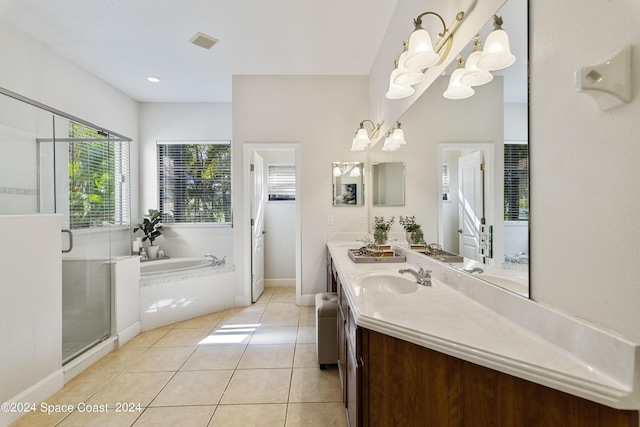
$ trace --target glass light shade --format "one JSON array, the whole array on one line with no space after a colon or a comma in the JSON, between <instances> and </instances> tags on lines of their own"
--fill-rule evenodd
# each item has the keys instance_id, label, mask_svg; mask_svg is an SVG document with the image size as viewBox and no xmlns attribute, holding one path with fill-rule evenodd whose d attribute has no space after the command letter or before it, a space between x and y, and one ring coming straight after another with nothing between
<instances>
[{"instance_id":1,"label":"glass light shade","mask_svg":"<svg viewBox=\"0 0 640 427\"><path fill-rule=\"evenodd\" d=\"M349 175L351 177L360 177L361 175L360 169L358 166L354 166Z\"/></svg>"},{"instance_id":2,"label":"glass light shade","mask_svg":"<svg viewBox=\"0 0 640 427\"><path fill-rule=\"evenodd\" d=\"M405 145L406 143L406 139L405 141L403 130L400 128L396 128L393 132L390 138L390 143L400 145Z\"/></svg>"},{"instance_id":3,"label":"glass light shade","mask_svg":"<svg viewBox=\"0 0 640 427\"><path fill-rule=\"evenodd\" d=\"M388 152L389 151L396 151L400 146L399 144L395 144L391 141L391 137L387 137L382 148L382 151Z\"/></svg>"},{"instance_id":4,"label":"glass light shade","mask_svg":"<svg viewBox=\"0 0 640 427\"><path fill-rule=\"evenodd\" d=\"M510 51L509 39L506 31L499 29L491 32L486 39L482 55L477 64L478 68L490 71L503 69L513 64L516 58Z\"/></svg>"},{"instance_id":5,"label":"glass light shade","mask_svg":"<svg viewBox=\"0 0 640 427\"><path fill-rule=\"evenodd\" d=\"M367 132L365 128L360 128L357 132L353 140L352 145L351 151L361 151L365 150L368 145L370 144L370 140Z\"/></svg>"},{"instance_id":6,"label":"glass light shade","mask_svg":"<svg viewBox=\"0 0 640 427\"><path fill-rule=\"evenodd\" d=\"M487 70L478 69L477 63L482 56L482 51L474 51L468 56L466 64L465 71L460 80L463 85L472 86L479 86L488 83L493 80L493 75Z\"/></svg>"},{"instance_id":7,"label":"glass light shade","mask_svg":"<svg viewBox=\"0 0 640 427\"><path fill-rule=\"evenodd\" d=\"M398 60L397 72L394 78L394 83L401 86L411 86L417 84L421 82L426 78L423 72L419 70L411 70L406 68L404 64L408 55L408 51L403 51Z\"/></svg>"},{"instance_id":8,"label":"glass light shade","mask_svg":"<svg viewBox=\"0 0 640 427\"><path fill-rule=\"evenodd\" d=\"M452 74L450 80L449 85L447 89L443 94L444 97L448 99L463 99L471 96L476 92L469 86L463 85L460 81L461 77L465 72L465 68L457 68Z\"/></svg>"},{"instance_id":9,"label":"glass light shade","mask_svg":"<svg viewBox=\"0 0 640 427\"><path fill-rule=\"evenodd\" d=\"M412 95L415 91L413 87L409 86L399 85L393 82L397 74L398 69L397 68L392 71L390 78L389 88L385 96L388 99L400 99L405 98Z\"/></svg>"},{"instance_id":10,"label":"glass light shade","mask_svg":"<svg viewBox=\"0 0 640 427\"><path fill-rule=\"evenodd\" d=\"M429 67L437 63L440 59L440 57L434 50L430 36L426 30L421 28L415 30L411 35L409 41L407 58L404 63L404 67L411 70L421 70Z\"/></svg>"},{"instance_id":11,"label":"glass light shade","mask_svg":"<svg viewBox=\"0 0 640 427\"><path fill-rule=\"evenodd\" d=\"M342 172L339 166L335 166L333 169L333 175L334 177L338 177L342 175Z\"/></svg>"}]
</instances>

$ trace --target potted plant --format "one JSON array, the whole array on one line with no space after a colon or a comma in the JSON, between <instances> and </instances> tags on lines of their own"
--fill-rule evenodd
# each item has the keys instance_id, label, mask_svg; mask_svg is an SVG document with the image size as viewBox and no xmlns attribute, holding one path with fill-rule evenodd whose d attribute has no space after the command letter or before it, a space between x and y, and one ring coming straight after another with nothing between
<instances>
[{"instance_id":1,"label":"potted plant","mask_svg":"<svg viewBox=\"0 0 640 427\"><path fill-rule=\"evenodd\" d=\"M383 216L382 217L374 216L374 230L373 235L374 239L374 243L378 245L383 245L387 243L388 239L388 232L390 231L391 227L395 221L395 217L392 216L389 220L385 220Z\"/></svg>"},{"instance_id":2,"label":"potted plant","mask_svg":"<svg viewBox=\"0 0 640 427\"><path fill-rule=\"evenodd\" d=\"M143 217L138 220L138 225L134 228L133 233L137 232L138 230L142 230L144 234L142 241L149 240L150 245L148 246L146 250L148 258L153 259L157 258L158 254L159 246L154 245L154 240L162 234L161 213L157 210L149 209L148 213Z\"/></svg>"},{"instance_id":3,"label":"potted plant","mask_svg":"<svg viewBox=\"0 0 640 427\"><path fill-rule=\"evenodd\" d=\"M415 222L415 216L400 216L399 223L404 227L406 234L406 239L410 245L424 244L424 235L420 225Z\"/></svg>"}]
</instances>

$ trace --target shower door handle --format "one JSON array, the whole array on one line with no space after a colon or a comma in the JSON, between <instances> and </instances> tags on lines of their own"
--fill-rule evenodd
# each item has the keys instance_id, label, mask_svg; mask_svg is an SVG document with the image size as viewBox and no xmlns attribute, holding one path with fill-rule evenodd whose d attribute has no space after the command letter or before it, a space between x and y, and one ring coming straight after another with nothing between
<instances>
[{"instance_id":1,"label":"shower door handle","mask_svg":"<svg viewBox=\"0 0 640 427\"><path fill-rule=\"evenodd\" d=\"M68 249L64 250L63 248L62 253L68 253L72 251L73 247L73 233L68 229L64 229L60 231L63 233L67 233L69 237L69 245Z\"/></svg>"}]
</instances>

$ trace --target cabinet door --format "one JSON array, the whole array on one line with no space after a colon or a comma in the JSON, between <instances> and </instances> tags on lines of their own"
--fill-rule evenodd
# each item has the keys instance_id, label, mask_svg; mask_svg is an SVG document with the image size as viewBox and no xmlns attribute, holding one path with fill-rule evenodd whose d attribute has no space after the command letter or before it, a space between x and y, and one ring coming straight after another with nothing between
<instances>
[{"instance_id":1,"label":"cabinet door","mask_svg":"<svg viewBox=\"0 0 640 427\"><path fill-rule=\"evenodd\" d=\"M345 337L346 324L342 309L341 307L338 307L337 316L337 325L338 353L338 362L339 374L342 386L343 394L343 402L346 406L346 364L347 360L346 347L346 335Z\"/></svg>"},{"instance_id":2,"label":"cabinet door","mask_svg":"<svg viewBox=\"0 0 640 427\"><path fill-rule=\"evenodd\" d=\"M347 345L347 399L346 405L349 427L353 427L360 426L359 419L359 412L358 405L359 401L358 397L359 381L359 368L354 350L351 345Z\"/></svg>"}]
</instances>

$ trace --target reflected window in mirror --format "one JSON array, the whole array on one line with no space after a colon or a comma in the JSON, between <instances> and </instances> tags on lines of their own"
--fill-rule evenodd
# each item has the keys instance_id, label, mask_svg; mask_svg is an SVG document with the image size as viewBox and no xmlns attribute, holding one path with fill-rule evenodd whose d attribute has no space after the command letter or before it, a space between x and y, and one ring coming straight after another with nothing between
<instances>
[{"instance_id":1,"label":"reflected window in mirror","mask_svg":"<svg viewBox=\"0 0 640 427\"><path fill-rule=\"evenodd\" d=\"M361 162L332 162L333 191L333 206L364 206L364 164Z\"/></svg>"},{"instance_id":2,"label":"reflected window in mirror","mask_svg":"<svg viewBox=\"0 0 640 427\"><path fill-rule=\"evenodd\" d=\"M405 206L405 162L381 162L379 163L372 163L372 192L373 206Z\"/></svg>"},{"instance_id":3,"label":"reflected window in mirror","mask_svg":"<svg viewBox=\"0 0 640 427\"><path fill-rule=\"evenodd\" d=\"M529 153L527 141L505 141L504 152L504 201L505 239L504 256L505 266L511 269L528 264L529 178Z\"/></svg>"}]
</instances>

